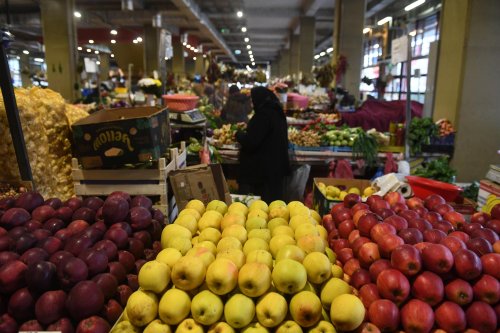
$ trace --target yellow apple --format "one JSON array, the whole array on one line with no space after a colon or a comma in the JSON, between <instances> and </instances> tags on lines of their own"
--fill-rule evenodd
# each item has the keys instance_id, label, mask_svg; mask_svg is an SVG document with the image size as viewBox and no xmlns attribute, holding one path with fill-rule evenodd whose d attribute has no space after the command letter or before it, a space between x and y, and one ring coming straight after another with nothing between
<instances>
[{"instance_id":1,"label":"yellow apple","mask_svg":"<svg viewBox=\"0 0 500 333\"><path fill-rule=\"evenodd\" d=\"M219 323L212 324L209 328L207 333L235 333L234 329L228 324L225 322L217 322Z\"/></svg>"},{"instance_id":2,"label":"yellow apple","mask_svg":"<svg viewBox=\"0 0 500 333\"><path fill-rule=\"evenodd\" d=\"M138 328L133 325L127 320L123 319L122 321L116 323L112 331L110 332L115 333L141 333L141 329ZM124 316L125 314L127 312L124 312Z\"/></svg>"},{"instance_id":3,"label":"yellow apple","mask_svg":"<svg viewBox=\"0 0 500 333\"><path fill-rule=\"evenodd\" d=\"M310 209L310 214L311 216L318 224L322 222L322 220L321 216L316 210Z\"/></svg>"},{"instance_id":4,"label":"yellow apple","mask_svg":"<svg viewBox=\"0 0 500 333\"><path fill-rule=\"evenodd\" d=\"M269 243L269 242L271 238L271 233L269 229L253 229L248 232L248 239L255 238L260 238Z\"/></svg>"},{"instance_id":5,"label":"yellow apple","mask_svg":"<svg viewBox=\"0 0 500 333\"><path fill-rule=\"evenodd\" d=\"M245 255L242 250L236 249L229 249L218 253L217 252L216 259L221 258L226 258L230 260L236 265L238 269L240 269L246 261L245 256Z\"/></svg>"},{"instance_id":6,"label":"yellow apple","mask_svg":"<svg viewBox=\"0 0 500 333\"><path fill-rule=\"evenodd\" d=\"M288 320L284 322L277 327L275 333L303 333L303 332L302 328L294 321L292 320Z\"/></svg>"},{"instance_id":7,"label":"yellow apple","mask_svg":"<svg viewBox=\"0 0 500 333\"><path fill-rule=\"evenodd\" d=\"M182 255L185 255L192 247L191 238L187 238L179 237L177 238L171 238L167 240L165 244L166 246L163 248L174 248L180 251Z\"/></svg>"},{"instance_id":8,"label":"yellow apple","mask_svg":"<svg viewBox=\"0 0 500 333\"><path fill-rule=\"evenodd\" d=\"M196 209L190 208L185 208L179 213L177 217L180 217L186 215L190 215L196 218L197 222L200 219L201 215Z\"/></svg>"},{"instance_id":9,"label":"yellow apple","mask_svg":"<svg viewBox=\"0 0 500 333\"><path fill-rule=\"evenodd\" d=\"M271 232L272 233L276 226L288 226L288 221L282 218L278 217L279 218L274 218L269 221L267 226L268 228Z\"/></svg>"},{"instance_id":10,"label":"yellow apple","mask_svg":"<svg viewBox=\"0 0 500 333\"><path fill-rule=\"evenodd\" d=\"M149 323L144 330L143 333L171 333L171 331L170 326L164 323L161 320L157 319Z\"/></svg>"},{"instance_id":11,"label":"yellow apple","mask_svg":"<svg viewBox=\"0 0 500 333\"><path fill-rule=\"evenodd\" d=\"M232 212L236 211L241 213L245 216L247 215L248 211L248 207L244 204L240 202L233 202L228 208L228 212Z\"/></svg>"},{"instance_id":12,"label":"yellow apple","mask_svg":"<svg viewBox=\"0 0 500 333\"><path fill-rule=\"evenodd\" d=\"M262 263L256 262L251 262L243 265L239 271L238 278L238 285L241 292L247 296L252 297L257 297L262 295L270 288L271 284L271 271L268 266Z\"/></svg>"},{"instance_id":13,"label":"yellow apple","mask_svg":"<svg viewBox=\"0 0 500 333\"><path fill-rule=\"evenodd\" d=\"M186 318L189 315L191 307L191 300L188 294L184 291L180 289L173 288L167 290L163 295L160 301L158 311L159 318L164 322L170 325L176 325ZM172 306L173 303L176 306Z\"/></svg>"},{"instance_id":14,"label":"yellow apple","mask_svg":"<svg viewBox=\"0 0 500 333\"><path fill-rule=\"evenodd\" d=\"M258 249L256 250L250 251L246 256L246 263L258 262L261 263L265 264L271 271L273 268L273 259L271 253L265 250Z\"/></svg>"},{"instance_id":15,"label":"yellow apple","mask_svg":"<svg viewBox=\"0 0 500 333\"><path fill-rule=\"evenodd\" d=\"M216 259L215 261L211 263L207 270L205 278L208 289L214 293L218 295L224 295L232 291L236 287L238 280L238 268L230 259L221 257Z\"/></svg>"},{"instance_id":16,"label":"yellow apple","mask_svg":"<svg viewBox=\"0 0 500 333\"><path fill-rule=\"evenodd\" d=\"M327 239L328 233L326 229L321 225L320 226L319 224L315 226L318 231L320 236L326 241Z\"/></svg>"},{"instance_id":17,"label":"yellow apple","mask_svg":"<svg viewBox=\"0 0 500 333\"><path fill-rule=\"evenodd\" d=\"M180 251L176 249L172 248L166 248L159 252L156 258L157 261L162 262L167 265L172 269L173 266L178 259L182 257L182 255Z\"/></svg>"},{"instance_id":18,"label":"yellow apple","mask_svg":"<svg viewBox=\"0 0 500 333\"><path fill-rule=\"evenodd\" d=\"M186 256L193 256L201 258L206 267L207 267L215 260L215 256L212 253L210 249L203 247L195 247L197 248L193 248L186 253Z\"/></svg>"},{"instance_id":19,"label":"yellow apple","mask_svg":"<svg viewBox=\"0 0 500 333\"><path fill-rule=\"evenodd\" d=\"M126 310L129 321L135 326L141 327L146 325L155 319L157 315L158 309L158 301L157 297L153 292L147 291L138 290L131 294L127 301Z\"/></svg>"},{"instance_id":20,"label":"yellow apple","mask_svg":"<svg viewBox=\"0 0 500 333\"><path fill-rule=\"evenodd\" d=\"M259 216L250 216L251 211L246 221L245 227L247 231L251 231L253 229L263 229L267 228L267 221L266 219Z\"/></svg>"},{"instance_id":21,"label":"yellow apple","mask_svg":"<svg viewBox=\"0 0 500 333\"><path fill-rule=\"evenodd\" d=\"M310 327L314 325L321 320L322 314L322 305L321 301L318 296L314 293L310 291L301 291L293 296L290 302L289 309L291 315L294 321L295 321L302 327Z\"/></svg>"},{"instance_id":22,"label":"yellow apple","mask_svg":"<svg viewBox=\"0 0 500 333\"><path fill-rule=\"evenodd\" d=\"M289 226L295 231L295 230L299 225L304 224L312 224L309 216L300 215L296 215L296 216L291 217L289 222Z\"/></svg>"},{"instance_id":23,"label":"yellow apple","mask_svg":"<svg viewBox=\"0 0 500 333\"><path fill-rule=\"evenodd\" d=\"M332 264L335 264L337 256L336 255L334 251L329 247L325 247L325 252L329 259Z\"/></svg>"},{"instance_id":24,"label":"yellow apple","mask_svg":"<svg viewBox=\"0 0 500 333\"><path fill-rule=\"evenodd\" d=\"M294 209L298 207L304 207L304 204L302 202L298 201L292 201L288 203L287 206L290 209Z\"/></svg>"},{"instance_id":25,"label":"yellow apple","mask_svg":"<svg viewBox=\"0 0 500 333\"><path fill-rule=\"evenodd\" d=\"M281 294L274 292L268 292L259 299L256 306L256 315L259 323L266 327L274 327L280 324L285 318L287 314L288 310L288 305L286 300Z\"/></svg>"},{"instance_id":26,"label":"yellow apple","mask_svg":"<svg viewBox=\"0 0 500 333\"><path fill-rule=\"evenodd\" d=\"M221 232L216 228L209 227L204 229L200 232L200 233L198 237L198 242L209 241L216 245L217 245L219 241L221 238Z\"/></svg>"},{"instance_id":27,"label":"yellow apple","mask_svg":"<svg viewBox=\"0 0 500 333\"><path fill-rule=\"evenodd\" d=\"M269 333L269 330L258 322L253 322L248 325L240 330L240 333Z\"/></svg>"},{"instance_id":28,"label":"yellow apple","mask_svg":"<svg viewBox=\"0 0 500 333\"><path fill-rule=\"evenodd\" d=\"M218 321L222 315L223 311L223 303L221 299L215 294L208 290L200 291L196 296L194 296L191 302L191 314L193 318L199 323L205 325L210 325Z\"/></svg>"},{"instance_id":29,"label":"yellow apple","mask_svg":"<svg viewBox=\"0 0 500 333\"><path fill-rule=\"evenodd\" d=\"M335 327L340 330L345 331L352 331L359 327L362 323L365 317L365 309L361 300L357 297L353 295L349 294L343 294L333 299L331 304L330 315L331 320Z\"/></svg>"},{"instance_id":30,"label":"yellow apple","mask_svg":"<svg viewBox=\"0 0 500 333\"><path fill-rule=\"evenodd\" d=\"M201 216L205 211L205 207L204 203L200 200L196 199L193 199L189 201L185 207L186 208L191 208L196 210Z\"/></svg>"},{"instance_id":31,"label":"yellow apple","mask_svg":"<svg viewBox=\"0 0 500 333\"><path fill-rule=\"evenodd\" d=\"M326 245L324 240L320 236L310 235L305 235L307 236L303 236L297 240L297 246L298 246L303 249L306 254L313 252L319 252L324 253Z\"/></svg>"},{"instance_id":32,"label":"yellow apple","mask_svg":"<svg viewBox=\"0 0 500 333\"><path fill-rule=\"evenodd\" d=\"M189 318L187 318L178 325L175 331L175 333L204 333L204 328L193 319Z\"/></svg>"},{"instance_id":33,"label":"yellow apple","mask_svg":"<svg viewBox=\"0 0 500 333\"><path fill-rule=\"evenodd\" d=\"M270 251L274 258L276 258L276 256L279 250L286 245L295 245L296 243L293 237L287 235L281 234L283 235L277 235L271 238L269 245Z\"/></svg>"},{"instance_id":34,"label":"yellow apple","mask_svg":"<svg viewBox=\"0 0 500 333\"><path fill-rule=\"evenodd\" d=\"M249 211L247 216L247 220L254 217L259 217L263 219L267 222L268 218L268 214L264 211L259 209L254 209Z\"/></svg>"},{"instance_id":35,"label":"yellow apple","mask_svg":"<svg viewBox=\"0 0 500 333\"><path fill-rule=\"evenodd\" d=\"M206 207L206 211L210 211L213 210L218 212L222 215L224 215L227 211L228 208L226 203L222 201L218 200L211 200Z\"/></svg>"},{"instance_id":36,"label":"yellow apple","mask_svg":"<svg viewBox=\"0 0 500 333\"><path fill-rule=\"evenodd\" d=\"M329 279L331 275L331 265L330 261L327 256L323 253L319 252L312 252L307 254L302 263L306 270L307 271L308 281L315 284L320 284Z\"/></svg>"},{"instance_id":37,"label":"yellow apple","mask_svg":"<svg viewBox=\"0 0 500 333\"><path fill-rule=\"evenodd\" d=\"M272 209L270 209L268 216L269 219L272 219L280 217L286 220L289 220L289 211L287 207L286 206L282 206L280 207L276 207Z\"/></svg>"},{"instance_id":38,"label":"yellow apple","mask_svg":"<svg viewBox=\"0 0 500 333\"><path fill-rule=\"evenodd\" d=\"M342 279L344 275L343 269L339 265L333 264L331 267L331 271L332 275L330 276L337 278Z\"/></svg>"},{"instance_id":39,"label":"yellow apple","mask_svg":"<svg viewBox=\"0 0 500 333\"><path fill-rule=\"evenodd\" d=\"M186 238L191 239L192 237L190 230L182 226L175 224L170 224L163 228L161 236L161 240L162 248L166 248L166 242L171 239L178 238Z\"/></svg>"},{"instance_id":40,"label":"yellow apple","mask_svg":"<svg viewBox=\"0 0 500 333\"><path fill-rule=\"evenodd\" d=\"M225 215L221 221L221 230L225 230L228 227L232 225L238 225L245 226L246 216L242 213L238 211L232 211L234 212L229 212L225 214Z\"/></svg>"},{"instance_id":41,"label":"yellow apple","mask_svg":"<svg viewBox=\"0 0 500 333\"><path fill-rule=\"evenodd\" d=\"M225 321L232 327L236 329L242 328L248 325L253 319L255 315L255 307L254 303L252 299L242 294L238 293L231 296L226 302L224 308L224 313Z\"/></svg>"},{"instance_id":42,"label":"yellow apple","mask_svg":"<svg viewBox=\"0 0 500 333\"><path fill-rule=\"evenodd\" d=\"M307 274L306 270L301 263L291 259L283 259L275 264L275 266L272 272L272 277L273 283L277 290L283 293L289 294L293 294L303 289L306 284L307 280Z\"/></svg>"},{"instance_id":43,"label":"yellow apple","mask_svg":"<svg viewBox=\"0 0 500 333\"><path fill-rule=\"evenodd\" d=\"M247 231L244 226L236 224L234 224L224 229L222 233L222 238L231 236L236 238L241 242L239 243L243 244L246 242L248 235L247 236Z\"/></svg>"},{"instance_id":44,"label":"yellow apple","mask_svg":"<svg viewBox=\"0 0 500 333\"><path fill-rule=\"evenodd\" d=\"M267 203L262 200L255 200L250 204L249 209L250 211L255 209L259 209L267 213L268 213L269 209Z\"/></svg>"},{"instance_id":45,"label":"yellow apple","mask_svg":"<svg viewBox=\"0 0 500 333\"><path fill-rule=\"evenodd\" d=\"M272 231L272 237L279 235L287 235L293 238L294 238L294 230L290 227L287 225L278 225L280 226L276 226Z\"/></svg>"},{"instance_id":46,"label":"yellow apple","mask_svg":"<svg viewBox=\"0 0 500 333\"><path fill-rule=\"evenodd\" d=\"M201 285L204 281L206 270L205 265L203 261L200 257L190 256L186 256L181 258L177 261L173 267L172 271L171 276L172 281L177 288L184 290L191 290L196 288Z\"/></svg>"},{"instance_id":47,"label":"yellow apple","mask_svg":"<svg viewBox=\"0 0 500 333\"><path fill-rule=\"evenodd\" d=\"M168 265L165 264L156 260L154 260L145 263L140 270L138 276L138 283L142 290L151 291L155 293L159 293L163 291L168 285L170 281L170 277L171 271Z\"/></svg>"},{"instance_id":48,"label":"yellow apple","mask_svg":"<svg viewBox=\"0 0 500 333\"><path fill-rule=\"evenodd\" d=\"M211 241L205 240L203 241L199 241L195 246L194 244L193 248L197 248L201 247L209 249L212 253L212 254L216 255L217 251L216 250L216 244Z\"/></svg>"},{"instance_id":49,"label":"yellow apple","mask_svg":"<svg viewBox=\"0 0 500 333\"><path fill-rule=\"evenodd\" d=\"M220 240L217 245L217 252L222 252L231 249L237 249L241 250L242 249L242 245L238 238L230 236L229 237L225 237Z\"/></svg>"},{"instance_id":50,"label":"yellow apple","mask_svg":"<svg viewBox=\"0 0 500 333\"><path fill-rule=\"evenodd\" d=\"M319 236L319 232L315 225L305 223L297 226L295 230L294 236L296 240L304 236L312 235Z\"/></svg>"},{"instance_id":51,"label":"yellow apple","mask_svg":"<svg viewBox=\"0 0 500 333\"><path fill-rule=\"evenodd\" d=\"M305 286L301 291L310 291L316 294L316 289L314 285L310 282L308 281Z\"/></svg>"},{"instance_id":52,"label":"yellow apple","mask_svg":"<svg viewBox=\"0 0 500 333\"><path fill-rule=\"evenodd\" d=\"M286 245L279 249L279 250L275 258L277 262L284 259L290 259L295 260L301 263L304 259L306 255L304 251L302 249L295 245Z\"/></svg>"},{"instance_id":53,"label":"yellow apple","mask_svg":"<svg viewBox=\"0 0 500 333\"><path fill-rule=\"evenodd\" d=\"M185 215L179 216L175 219L174 224L180 225L186 228L190 231L192 236L194 236L198 230L198 223L195 217L191 215L187 214L183 214Z\"/></svg>"},{"instance_id":54,"label":"yellow apple","mask_svg":"<svg viewBox=\"0 0 500 333\"><path fill-rule=\"evenodd\" d=\"M263 250L268 251L269 249L269 244L264 240L260 238L251 238L246 241L243 247L243 251L245 255L248 255L251 251L256 250Z\"/></svg>"},{"instance_id":55,"label":"yellow apple","mask_svg":"<svg viewBox=\"0 0 500 333\"><path fill-rule=\"evenodd\" d=\"M333 277L328 280L323 286L321 290L320 296L322 304L326 309L330 309L331 304L334 299L338 296L344 294L348 294L352 293L352 287L346 282L339 278Z\"/></svg>"},{"instance_id":56,"label":"yellow apple","mask_svg":"<svg viewBox=\"0 0 500 333\"><path fill-rule=\"evenodd\" d=\"M325 320L322 320L317 323L317 324L310 328L308 332L311 333L336 333L336 330L334 326L329 322Z\"/></svg>"},{"instance_id":57,"label":"yellow apple","mask_svg":"<svg viewBox=\"0 0 500 333\"><path fill-rule=\"evenodd\" d=\"M271 210L274 208L281 207L286 207L288 208L286 203L284 201L280 200L276 200L272 202L271 202L268 207L270 211Z\"/></svg>"},{"instance_id":58,"label":"yellow apple","mask_svg":"<svg viewBox=\"0 0 500 333\"><path fill-rule=\"evenodd\" d=\"M191 240L191 244L192 242L193 248L197 243L198 245L199 239L199 237L197 233L196 236L194 236Z\"/></svg>"},{"instance_id":59,"label":"yellow apple","mask_svg":"<svg viewBox=\"0 0 500 333\"><path fill-rule=\"evenodd\" d=\"M200 231L205 229L211 227L211 228L220 229L221 223L223 216L222 214L215 210L207 210L198 221L198 228Z\"/></svg>"}]
</instances>

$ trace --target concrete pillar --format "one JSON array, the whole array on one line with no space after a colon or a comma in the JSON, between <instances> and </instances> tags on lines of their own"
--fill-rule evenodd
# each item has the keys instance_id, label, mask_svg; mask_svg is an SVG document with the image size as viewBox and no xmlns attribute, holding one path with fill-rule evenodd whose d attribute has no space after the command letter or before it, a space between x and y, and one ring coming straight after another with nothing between
<instances>
[{"instance_id":1,"label":"concrete pillar","mask_svg":"<svg viewBox=\"0 0 500 333\"><path fill-rule=\"evenodd\" d=\"M286 49L285 49L281 51L280 68L280 75L283 77L290 75L290 50Z\"/></svg>"},{"instance_id":2,"label":"concrete pillar","mask_svg":"<svg viewBox=\"0 0 500 333\"><path fill-rule=\"evenodd\" d=\"M180 36L172 36L173 55L172 62L172 68L173 72L176 77L183 77L186 75L186 71L184 53L184 49L181 41Z\"/></svg>"},{"instance_id":3,"label":"concrete pillar","mask_svg":"<svg viewBox=\"0 0 500 333\"><path fill-rule=\"evenodd\" d=\"M195 74L195 62L192 57L189 57L185 58L185 74L191 76L192 78Z\"/></svg>"},{"instance_id":4,"label":"concrete pillar","mask_svg":"<svg viewBox=\"0 0 500 333\"><path fill-rule=\"evenodd\" d=\"M159 45L160 29L154 27L150 25L146 25L144 28L144 67L146 72L146 76L151 77L154 70L160 72L160 60Z\"/></svg>"},{"instance_id":5,"label":"concrete pillar","mask_svg":"<svg viewBox=\"0 0 500 333\"><path fill-rule=\"evenodd\" d=\"M279 75L279 63L278 61L274 61L270 64L271 72L271 77L278 77Z\"/></svg>"},{"instance_id":6,"label":"concrete pillar","mask_svg":"<svg viewBox=\"0 0 500 333\"><path fill-rule=\"evenodd\" d=\"M346 57L348 65L346 72L341 81L342 86L350 92L354 97L359 97L359 89L363 56L363 35L362 31L364 27L366 4L366 0L349 0L339 2L335 10L341 10L340 20L340 28L338 41L338 45L334 45L334 50L338 48L338 54Z\"/></svg>"},{"instance_id":7,"label":"concrete pillar","mask_svg":"<svg viewBox=\"0 0 500 333\"><path fill-rule=\"evenodd\" d=\"M457 171L457 182L467 182L484 178L490 164L500 164L500 157L498 153L500 138L500 112L498 112L498 88L500 84L500 69L497 65L500 52L500 25L498 20L500 9L496 0L469 1L465 0L444 0L440 23L441 27L435 102L434 119L445 117L451 120L456 128L455 149L452 165Z\"/></svg>"},{"instance_id":8,"label":"concrete pillar","mask_svg":"<svg viewBox=\"0 0 500 333\"><path fill-rule=\"evenodd\" d=\"M19 66L20 64L21 75L22 87L28 87L32 86L32 82L30 78L30 74L29 55L25 55L24 53L20 55Z\"/></svg>"},{"instance_id":9,"label":"concrete pillar","mask_svg":"<svg viewBox=\"0 0 500 333\"><path fill-rule=\"evenodd\" d=\"M295 75L296 78L298 78L299 70L300 51L300 45L299 36L293 35L291 36L290 49L290 73L291 75Z\"/></svg>"},{"instance_id":10,"label":"concrete pillar","mask_svg":"<svg viewBox=\"0 0 500 333\"><path fill-rule=\"evenodd\" d=\"M310 76L313 64L314 57L315 41L315 17L300 17L300 36L299 34L300 51L299 70L305 76Z\"/></svg>"},{"instance_id":11,"label":"concrete pillar","mask_svg":"<svg viewBox=\"0 0 500 333\"><path fill-rule=\"evenodd\" d=\"M99 67L100 73L100 80L103 81L108 80L109 76L110 62L109 55L105 54L101 54L99 58L100 63Z\"/></svg>"},{"instance_id":12,"label":"concrete pillar","mask_svg":"<svg viewBox=\"0 0 500 333\"><path fill-rule=\"evenodd\" d=\"M50 88L60 93L66 99L70 101L76 99L78 92L75 88L77 83L76 62L76 32L74 18L74 0L41 0L40 4L43 35L43 40L45 47L45 56L47 67L47 77Z\"/></svg>"},{"instance_id":13,"label":"concrete pillar","mask_svg":"<svg viewBox=\"0 0 500 333\"><path fill-rule=\"evenodd\" d=\"M195 74L198 74L203 76L205 73L205 63L204 59L201 54L197 54L196 57L194 69Z\"/></svg>"}]
</instances>

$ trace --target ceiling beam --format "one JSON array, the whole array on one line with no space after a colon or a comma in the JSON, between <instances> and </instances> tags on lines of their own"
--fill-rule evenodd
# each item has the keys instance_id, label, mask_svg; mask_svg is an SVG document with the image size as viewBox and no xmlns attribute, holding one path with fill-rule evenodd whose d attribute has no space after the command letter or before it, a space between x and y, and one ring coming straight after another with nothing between
<instances>
[{"instance_id":1,"label":"ceiling beam","mask_svg":"<svg viewBox=\"0 0 500 333\"><path fill-rule=\"evenodd\" d=\"M287 18L301 15L301 10L297 8L273 8L266 7L264 8L249 8L245 10L245 17L274 18ZM218 13L208 13L207 16L212 19L233 19L236 21L242 20L233 13Z\"/></svg>"},{"instance_id":2,"label":"ceiling beam","mask_svg":"<svg viewBox=\"0 0 500 333\"><path fill-rule=\"evenodd\" d=\"M368 4L368 6L367 10L365 14L365 19L373 16L384 9L388 6L395 2L397 0L379 0L377 1L372 1L372 2Z\"/></svg>"}]
</instances>

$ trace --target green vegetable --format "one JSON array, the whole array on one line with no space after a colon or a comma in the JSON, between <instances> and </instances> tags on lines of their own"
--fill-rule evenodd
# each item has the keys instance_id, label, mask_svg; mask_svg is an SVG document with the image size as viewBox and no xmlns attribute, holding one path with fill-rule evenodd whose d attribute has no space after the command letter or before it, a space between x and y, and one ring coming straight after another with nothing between
<instances>
[{"instance_id":1,"label":"green vegetable","mask_svg":"<svg viewBox=\"0 0 500 333\"><path fill-rule=\"evenodd\" d=\"M452 169L449 165L448 157L442 157L437 159L432 160L424 164L424 166L416 169L414 175L418 176L432 179L449 183L452 183L456 174L456 170Z\"/></svg>"},{"instance_id":2,"label":"green vegetable","mask_svg":"<svg viewBox=\"0 0 500 333\"><path fill-rule=\"evenodd\" d=\"M479 183L478 182L474 182L469 186L464 188L464 190L462 194L463 197L470 199L476 202L478 198L479 187Z\"/></svg>"},{"instance_id":3,"label":"green vegetable","mask_svg":"<svg viewBox=\"0 0 500 333\"><path fill-rule=\"evenodd\" d=\"M369 135L364 131L361 128L358 132L358 136L355 138L352 146L354 159L363 159L368 167L376 166L378 159L378 144L376 140L373 136Z\"/></svg>"},{"instance_id":4,"label":"green vegetable","mask_svg":"<svg viewBox=\"0 0 500 333\"><path fill-rule=\"evenodd\" d=\"M438 127L431 118L413 118L410 124L409 135L409 139L410 151L412 155L416 155L420 154L422 149L422 145L430 144L431 137L437 137L439 129Z\"/></svg>"}]
</instances>

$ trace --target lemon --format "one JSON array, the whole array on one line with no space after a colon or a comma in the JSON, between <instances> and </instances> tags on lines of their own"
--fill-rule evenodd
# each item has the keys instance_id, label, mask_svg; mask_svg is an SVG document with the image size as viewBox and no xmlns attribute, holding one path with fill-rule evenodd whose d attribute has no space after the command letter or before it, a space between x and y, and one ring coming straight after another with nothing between
<instances>
[{"instance_id":1,"label":"lemon","mask_svg":"<svg viewBox=\"0 0 500 333\"><path fill-rule=\"evenodd\" d=\"M360 191L357 187L353 187L349 189L348 192L348 193L352 193L360 195Z\"/></svg>"},{"instance_id":2,"label":"lemon","mask_svg":"<svg viewBox=\"0 0 500 333\"><path fill-rule=\"evenodd\" d=\"M326 187L326 194L333 197L338 197L340 195L341 191L339 188L331 185L330 185Z\"/></svg>"},{"instance_id":3,"label":"lemon","mask_svg":"<svg viewBox=\"0 0 500 333\"><path fill-rule=\"evenodd\" d=\"M370 196L376 192L376 190L372 187L371 186L366 188L365 188L363 192L363 196L367 197Z\"/></svg>"},{"instance_id":4,"label":"lemon","mask_svg":"<svg viewBox=\"0 0 500 333\"><path fill-rule=\"evenodd\" d=\"M344 294L337 297L332 301L330 311L330 318L335 327L339 330L344 331L352 331L361 325L364 319L365 315L365 309L363 304L359 298L353 295L349 294Z\"/></svg>"}]
</instances>

